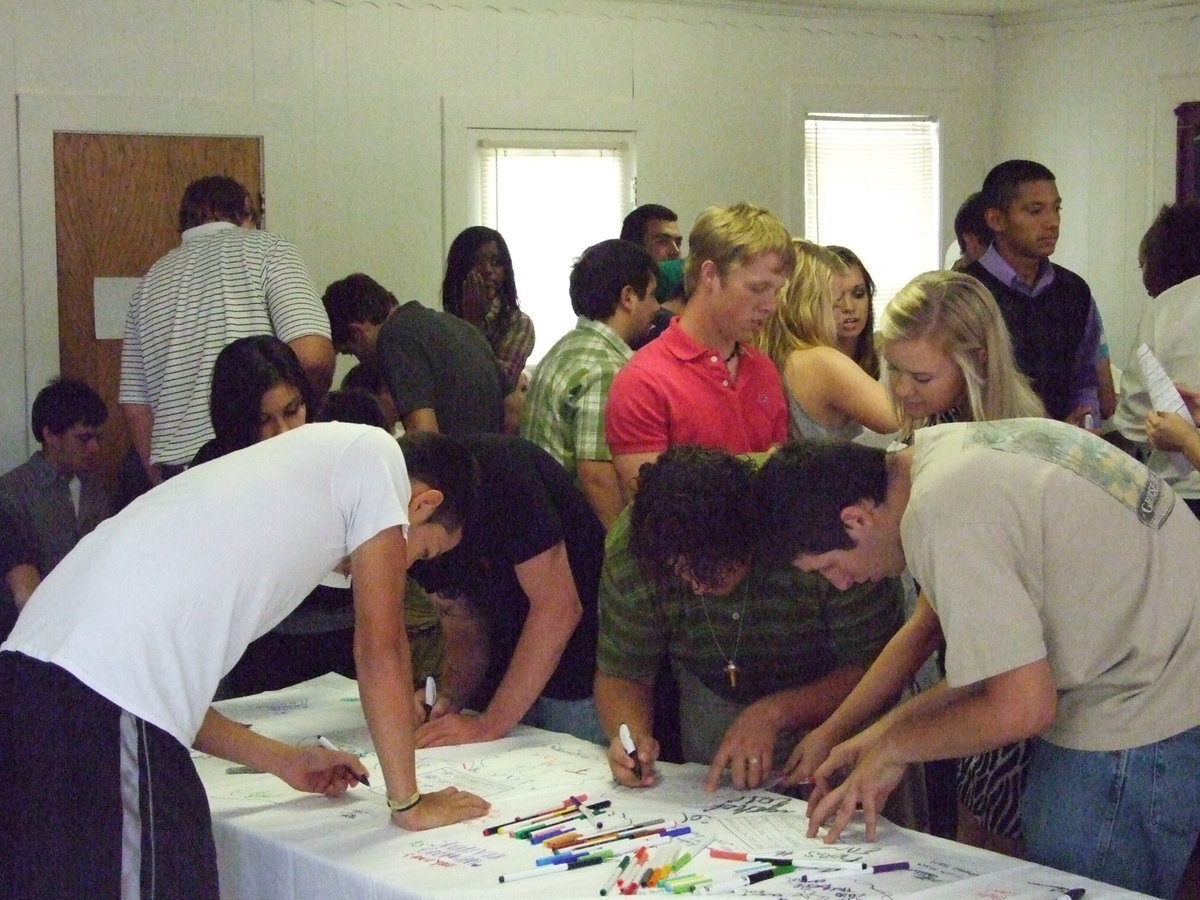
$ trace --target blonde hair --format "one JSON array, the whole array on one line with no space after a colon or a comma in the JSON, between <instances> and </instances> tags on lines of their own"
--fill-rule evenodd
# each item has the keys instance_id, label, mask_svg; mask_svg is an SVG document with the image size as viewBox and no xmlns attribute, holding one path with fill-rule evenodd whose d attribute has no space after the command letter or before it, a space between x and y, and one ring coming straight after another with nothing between
<instances>
[{"instance_id":1,"label":"blonde hair","mask_svg":"<svg viewBox=\"0 0 1200 900\"><path fill-rule=\"evenodd\" d=\"M884 309L880 323L881 353L896 342L923 339L942 347L959 368L966 386L967 408L961 411L967 421L982 421L1021 417L1045 416L1043 404L1033 391L1026 376L1017 368L1008 331L996 302L987 288L972 276L957 272L939 270L918 275L900 290ZM901 439L907 439L914 430L926 424L925 419L915 421L906 416L901 404L896 403L897 413L901 423Z\"/></svg>"},{"instance_id":2,"label":"blonde hair","mask_svg":"<svg viewBox=\"0 0 1200 900\"><path fill-rule=\"evenodd\" d=\"M840 257L826 247L797 238L793 242L796 250L793 274L785 288L782 301L764 325L757 340L758 347L772 359L781 372L788 357L793 351L814 346L836 346L836 327L833 312L833 278L849 274L849 267Z\"/></svg>"},{"instance_id":3,"label":"blonde hair","mask_svg":"<svg viewBox=\"0 0 1200 900\"><path fill-rule=\"evenodd\" d=\"M691 229L688 239L688 252L684 272L684 286L686 295L690 297L698 285L702 263L711 260L715 265L722 280L735 268L760 255L773 252L779 255L785 269L791 268L794 262L794 254L790 236L783 223L765 209L746 202L742 202L729 207L710 206L702 212Z\"/></svg>"}]
</instances>

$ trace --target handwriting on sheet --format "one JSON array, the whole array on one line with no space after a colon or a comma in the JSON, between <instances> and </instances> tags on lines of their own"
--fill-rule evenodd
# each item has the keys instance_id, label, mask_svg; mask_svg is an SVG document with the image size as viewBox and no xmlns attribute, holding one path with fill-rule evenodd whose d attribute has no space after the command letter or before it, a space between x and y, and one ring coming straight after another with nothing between
<instances>
[{"instance_id":1,"label":"handwriting on sheet","mask_svg":"<svg viewBox=\"0 0 1200 900\"><path fill-rule=\"evenodd\" d=\"M426 839L414 841L401 851L400 855L413 861L444 868L465 867L479 867L490 861L502 860L506 855L502 852L448 839Z\"/></svg>"}]
</instances>

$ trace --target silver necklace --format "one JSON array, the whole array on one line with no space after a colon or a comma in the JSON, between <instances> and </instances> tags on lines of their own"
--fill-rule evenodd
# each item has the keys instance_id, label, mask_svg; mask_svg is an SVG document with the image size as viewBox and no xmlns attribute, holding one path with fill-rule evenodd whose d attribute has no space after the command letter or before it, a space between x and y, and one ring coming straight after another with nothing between
<instances>
[{"instance_id":1,"label":"silver necklace","mask_svg":"<svg viewBox=\"0 0 1200 900\"><path fill-rule=\"evenodd\" d=\"M733 615L738 620L738 626L734 649L732 655L727 655L716 635L711 620L710 615L703 597L701 595L700 599L707 627L720 656L726 660L724 670L731 688L736 688L739 669L736 660L739 651L744 619L745 596L741 602L738 612Z\"/></svg>"}]
</instances>

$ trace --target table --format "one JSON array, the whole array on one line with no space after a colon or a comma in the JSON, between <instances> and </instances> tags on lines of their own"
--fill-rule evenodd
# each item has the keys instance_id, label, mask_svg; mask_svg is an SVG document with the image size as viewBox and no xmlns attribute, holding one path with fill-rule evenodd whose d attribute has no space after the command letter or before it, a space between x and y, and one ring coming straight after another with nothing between
<instances>
[{"instance_id":1,"label":"table","mask_svg":"<svg viewBox=\"0 0 1200 900\"><path fill-rule=\"evenodd\" d=\"M613 784L601 748L565 735L523 727L497 742L417 751L417 775L421 789L434 789L450 784L479 793L493 804L488 817L424 832L406 832L390 823L385 810L383 779L364 723L356 682L331 674L287 689L218 703L221 712L269 736L296 743L315 742L318 734L361 756L371 775L372 787L356 787L337 800L296 792L269 774L247 772L225 761L194 752L195 764L210 796L223 899L268 900L275 898L397 900L595 898L615 863L503 884L498 877L532 868L546 851L511 837L482 835L482 828L551 807L571 795L586 793L591 801L611 799L609 825L625 816L635 823L656 818L690 825L693 833L679 840L699 842L702 836L725 848L789 850L806 858L910 863L910 870L805 884L796 873L756 884L744 892L750 896L849 900L916 897L922 900L1051 900L1070 888L1086 888L1086 900L1116 900L1143 895L880 822L878 842L865 843L860 821L832 848L805 837L804 803L766 791L703 790L704 766L661 764L661 784L653 789L630 789ZM743 864L708 857L703 851L686 869L725 878Z\"/></svg>"}]
</instances>

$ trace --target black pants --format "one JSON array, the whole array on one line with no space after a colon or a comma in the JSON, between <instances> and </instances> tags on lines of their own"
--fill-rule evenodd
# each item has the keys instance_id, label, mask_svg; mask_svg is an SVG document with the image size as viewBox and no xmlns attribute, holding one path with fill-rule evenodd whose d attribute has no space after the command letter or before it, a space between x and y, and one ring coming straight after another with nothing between
<instances>
[{"instance_id":1,"label":"black pants","mask_svg":"<svg viewBox=\"0 0 1200 900\"><path fill-rule=\"evenodd\" d=\"M0 653L0 775L6 787L0 806L0 897L26 900L122 897L122 881L140 883L141 898L218 898L216 860L207 798L186 747L162 730L131 716L60 668L16 653ZM140 849L123 847L123 829L140 836ZM122 791L123 755L126 776L125 803Z\"/></svg>"}]
</instances>

